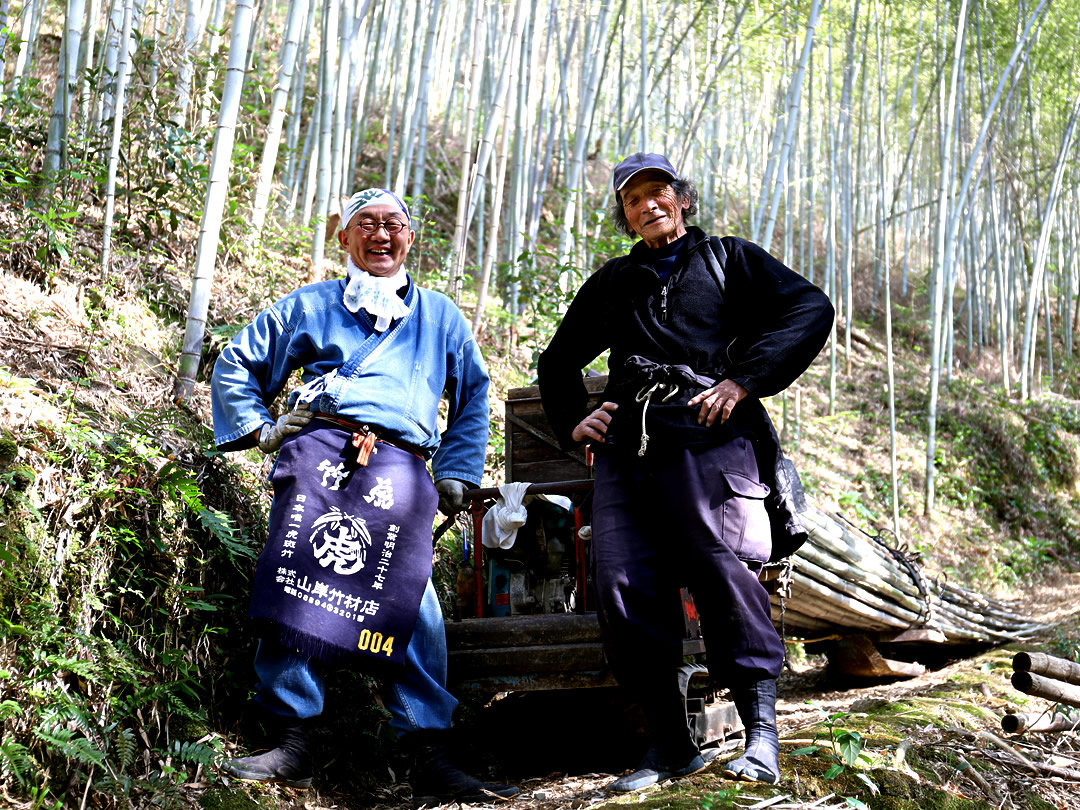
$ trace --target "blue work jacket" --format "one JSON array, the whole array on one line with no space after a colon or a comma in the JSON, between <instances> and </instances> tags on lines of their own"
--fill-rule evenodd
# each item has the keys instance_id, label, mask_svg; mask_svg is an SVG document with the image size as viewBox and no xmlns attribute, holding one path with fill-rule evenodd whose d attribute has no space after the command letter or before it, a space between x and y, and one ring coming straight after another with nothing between
<instances>
[{"instance_id":1,"label":"blue work jacket","mask_svg":"<svg viewBox=\"0 0 1080 810\"><path fill-rule=\"evenodd\" d=\"M456 478L478 485L482 480L489 424L488 375L479 349L461 312L445 295L419 287L410 279L404 299L411 310L381 334L374 331L374 322L365 311L351 312L343 305L344 280L338 279L302 286L262 312L232 340L216 361L211 382L215 443L221 450L242 450L256 445L254 431L275 419L268 408L298 369L313 411L370 426L384 439L410 446L431 459L434 479ZM441 395L448 399L446 431L440 435L438 416ZM290 408L299 394L294 389L289 398Z\"/></svg>"}]
</instances>

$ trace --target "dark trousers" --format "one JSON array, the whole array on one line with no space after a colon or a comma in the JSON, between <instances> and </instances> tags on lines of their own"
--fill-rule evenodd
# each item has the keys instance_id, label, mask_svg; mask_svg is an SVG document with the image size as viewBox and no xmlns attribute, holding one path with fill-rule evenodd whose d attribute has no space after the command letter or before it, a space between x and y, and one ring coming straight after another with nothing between
<instances>
[{"instance_id":1,"label":"dark trousers","mask_svg":"<svg viewBox=\"0 0 1080 810\"><path fill-rule=\"evenodd\" d=\"M701 450L665 449L643 460L598 455L593 508L592 558L599 613L607 656L619 683L647 701L650 692L668 694L682 659L683 622L679 590L682 585L691 591L701 622L710 673L719 686L731 686L780 675L784 647L772 623L769 599L755 572L770 554L769 520L762 500L769 490L761 484L753 448L747 439L739 438L720 446Z\"/></svg>"}]
</instances>

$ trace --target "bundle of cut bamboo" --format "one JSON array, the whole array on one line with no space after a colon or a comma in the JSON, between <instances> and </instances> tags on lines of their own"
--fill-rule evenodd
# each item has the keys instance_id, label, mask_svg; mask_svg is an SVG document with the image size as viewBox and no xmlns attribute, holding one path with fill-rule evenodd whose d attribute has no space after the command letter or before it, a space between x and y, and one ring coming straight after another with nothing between
<instances>
[{"instance_id":1,"label":"bundle of cut bamboo","mask_svg":"<svg viewBox=\"0 0 1080 810\"><path fill-rule=\"evenodd\" d=\"M857 528L838 515L809 506L799 515L811 538L795 555L790 598L783 601L785 634L808 639L830 636L864 635L878 642L916 642L944 644L1006 643L1028 638L1042 626L1017 612L1011 605L922 573L916 555L896 549ZM779 621L781 605L778 595L772 596L774 619Z\"/></svg>"}]
</instances>

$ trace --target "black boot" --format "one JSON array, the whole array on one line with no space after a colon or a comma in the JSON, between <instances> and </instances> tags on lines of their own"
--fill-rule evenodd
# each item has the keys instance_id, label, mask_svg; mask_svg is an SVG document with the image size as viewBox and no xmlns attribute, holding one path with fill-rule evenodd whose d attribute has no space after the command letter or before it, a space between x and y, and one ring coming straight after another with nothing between
<instances>
[{"instance_id":1,"label":"black boot","mask_svg":"<svg viewBox=\"0 0 1080 810\"><path fill-rule=\"evenodd\" d=\"M457 768L451 761L447 749L446 732L439 730L418 730L403 737L403 743L410 755L411 762L409 781L412 788L414 805L429 804L440 804L451 801L489 802L512 797L520 791L512 786L482 782Z\"/></svg>"},{"instance_id":2,"label":"black boot","mask_svg":"<svg viewBox=\"0 0 1080 810\"><path fill-rule=\"evenodd\" d=\"M733 779L774 784L780 780L778 734L775 715L776 683L775 679L767 679L740 686L732 689L733 699L746 730L746 746L743 755L724 766L724 775Z\"/></svg>"},{"instance_id":3,"label":"black boot","mask_svg":"<svg viewBox=\"0 0 1080 810\"><path fill-rule=\"evenodd\" d=\"M687 715L685 694L674 672L641 691L640 704L645 714L652 740L652 746L634 772L618 778L606 789L614 792L633 792L665 780L688 775L702 770L706 764L690 732Z\"/></svg>"},{"instance_id":4,"label":"black boot","mask_svg":"<svg viewBox=\"0 0 1080 810\"><path fill-rule=\"evenodd\" d=\"M636 770L612 782L606 789L613 792L633 792L669 779L689 775L704 769L707 763L700 753L695 753L684 758L680 758L676 761L665 760L663 752L657 748L653 748L648 751Z\"/></svg>"},{"instance_id":5,"label":"black boot","mask_svg":"<svg viewBox=\"0 0 1080 810\"><path fill-rule=\"evenodd\" d=\"M222 766L223 770L230 775L242 780L279 783L296 788L308 788L312 781L312 762L308 747L306 732L300 720L280 718L268 719L271 739L275 741L275 747L262 754L227 761Z\"/></svg>"}]
</instances>

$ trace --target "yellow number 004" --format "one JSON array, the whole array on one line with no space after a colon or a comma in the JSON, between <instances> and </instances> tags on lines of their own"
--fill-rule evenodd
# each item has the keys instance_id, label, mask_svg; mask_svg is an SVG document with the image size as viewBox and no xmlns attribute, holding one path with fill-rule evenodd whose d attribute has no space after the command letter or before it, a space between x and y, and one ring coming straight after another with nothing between
<instances>
[{"instance_id":1,"label":"yellow number 004","mask_svg":"<svg viewBox=\"0 0 1080 810\"><path fill-rule=\"evenodd\" d=\"M358 648L362 651L369 651L375 654L381 652L390 657L393 649L394 637L390 636L384 638L382 634L378 632L373 633L367 629L363 629L360 634L358 644Z\"/></svg>"}]
</instances>

